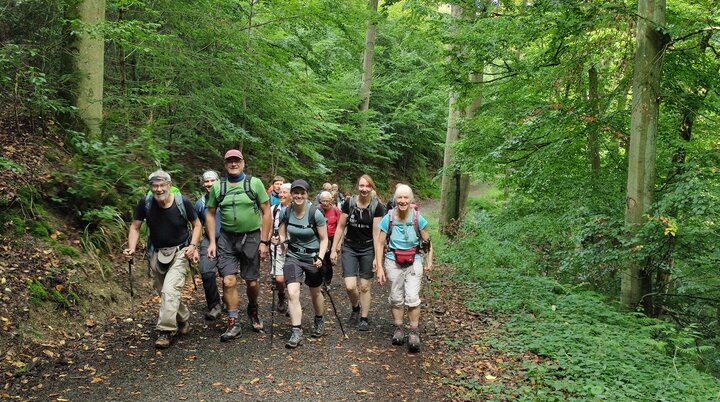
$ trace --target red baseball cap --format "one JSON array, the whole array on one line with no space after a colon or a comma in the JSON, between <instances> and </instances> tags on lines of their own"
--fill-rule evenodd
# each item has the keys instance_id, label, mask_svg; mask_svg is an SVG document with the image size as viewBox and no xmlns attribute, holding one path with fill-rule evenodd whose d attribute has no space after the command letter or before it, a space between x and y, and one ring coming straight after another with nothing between
<instances>
[{"instance_id":1,"label":"red baseball cap","mask_svg":"<svg viewBox=\"0 0 720 402\"><path fill-rule=\"evenodd\" d=\"M233 149L231 149L226 152L224 156L224 159L227 159L235 157L238 158L243 159L243 155L242 154L239 150Z\"/></svg>"}]
</instances>

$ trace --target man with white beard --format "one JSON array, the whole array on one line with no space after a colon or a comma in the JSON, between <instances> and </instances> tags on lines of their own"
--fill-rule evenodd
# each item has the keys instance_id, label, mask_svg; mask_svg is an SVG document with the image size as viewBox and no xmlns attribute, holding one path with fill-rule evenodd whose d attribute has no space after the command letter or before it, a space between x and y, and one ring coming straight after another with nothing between
<instances>
[{"instance_id":1,"label":"man with white beard","mask_svg":"<svg viewBox=\"0 0 720 402\"><path fill-rule=\"evenodd\" d=\"M152 194L140 199L135 209L133 221L130 226L128 237L128 247L123 252L124 257L130 262L133 258L139 240L142 221L146 220L149 230L148 248L147 258L154 286L160 297L161 301L157 326L158 336L155 342L155 348L166 348L170 346L172 332L184 335L190 332L190 312L181 300L181 291L185 283L190 261L199 262L198 244L201 236L202 226L191 202L180 194L171 192L171 179L169 174L161 169L148 176ZM192 223L192 234L188 229L188 222Z\"/></svg>"}]
</instances>

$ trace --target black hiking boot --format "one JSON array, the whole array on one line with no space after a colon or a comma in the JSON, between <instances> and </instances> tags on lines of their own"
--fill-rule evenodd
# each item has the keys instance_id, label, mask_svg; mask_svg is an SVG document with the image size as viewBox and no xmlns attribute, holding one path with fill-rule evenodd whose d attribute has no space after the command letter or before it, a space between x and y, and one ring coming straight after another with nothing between
<instances>
[{"instance_id":1,"label":"black hiking boot","mask_svg":"<svg viewBox=\"0 0 720 402\"><path fill-rule=\"evenodd\" d=\"M359 324L360 320L360 309L355 310L355 308L353 308L353 309L350 316L347 322L351 325L356 326Z\"/></svg>"}]
</instances>

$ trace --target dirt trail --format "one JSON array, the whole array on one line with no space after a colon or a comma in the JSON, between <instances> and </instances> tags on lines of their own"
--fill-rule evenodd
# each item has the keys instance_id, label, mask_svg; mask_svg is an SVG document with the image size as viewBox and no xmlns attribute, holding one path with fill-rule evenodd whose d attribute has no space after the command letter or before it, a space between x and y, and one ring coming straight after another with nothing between
<instances>
[{"instance_id":1,"label":"dirt trail","mask_svg":"<svg viewBox=\"0 0 720 402\"><path fill-rule=\"evenodd\" d=\"M345 325L349 338L343 338L329 302L327 304L325 336L317 340L306 336L301 346L294 350L285 349L284 344L290 332L289 319L276 313L273 344L270 349L268 333L253 333L243 316L244 329L243 338L221 344L218 339L224 328L224 319L212 322L203 321L204 299L198 278L199 291L195 292L189 281L184 296L191 307L193 332L177 339L168 350L158 351L153 346L158 301L151 297L135 308L136 321L129 321L127 313L104 328L94 328L84 335L43 352L46 363L33 368L23 377L5 379L5 396L25 400L89 401L170 400L208 401L264 400L283 401L312 400L366 400L370 398L397 401L433 401L459 399L457 380L485 381L490 359L498 360L492 350L482 346L481 338L498 325L490 319L468 312L463 305L470 289L448 279L449 267L439 267L432 283L425 283L422 325L423 349L419 354L409 354L405 347L392 346L390 342L392 326L387 300L388 286L373 285L373 302L370 315L371 331L360 332ZM344 290L338 286L340 276L337 267L332 292L341 319L345 321L351 312ZM261 315L269 329L271 296L266 266L262 280ZM312 325L312 312L307 286L300 291L303 308L303 326L307 335ZM434 202L421 208L438 208ZM244 301L244 288L240 291Z\"/></svg>"}]
</instances>

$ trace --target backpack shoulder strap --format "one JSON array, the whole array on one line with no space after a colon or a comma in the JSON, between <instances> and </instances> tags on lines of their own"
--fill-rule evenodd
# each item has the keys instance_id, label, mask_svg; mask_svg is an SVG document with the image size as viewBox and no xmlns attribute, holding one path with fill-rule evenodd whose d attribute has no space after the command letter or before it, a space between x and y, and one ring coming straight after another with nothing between
<instances>
[{"instance_id":1,"label":"backpack shoulder strap","mask_svg":"<svg viewBox=\"0 0 720 402\"><path fill-rule=\"evenodd\" d=\"M152 203L152 195L146 195L144 200L145 206L145 210L146 220L149 215L151 209Z\"/></svg>"},{"instance_id":2,"label":"backpack shoulder strap","mask_svg":"<svg viewBox=\"0 0 720 402\"><path fill-rule=\"evenodd\" d=\"M419 226L419 212L416 208L413 211L413 225L416 232L416 234L418 238L418 245L422 242L420 229Z\"/></svg>"},{"instance_id":3,"label":"backpack shoulder strap","mask_svg":"<svg viewBox=\"0 0 720 402\"><path fill-rule=\"evenodd\" d=\"M378 199L377 197L373 197L368 207L370 212L371 218L375 219L374 218L375 211L379 203Z\"/></svg>"},{"instance_id":4,"label":"backpack shoulder strap","mask_svg":"<svg viewBox=\"0 0 720 402\"><path fill-rule=\"evenodd\" d=\"M389 217L388 224L388 230L386 238L386 244L389 245L390 240L392 233L394 217L393 218L394 213L394 209L390 209L387 213Z\"/></svg>"},{"instance_id":5,"label":"backpack shoulder strap","mask_svg":"<svg viewBox=\"0 0 720 402\"><path fill-rule=\"evenodd\" d=\"M183 195L179 193L175 193L174 196L174 202L180 213L182 217L186 220L188 220L187 212L184 203L184 197Z\"/></svg>"},{"instance_id":6,"label":"backpack shoulder strap","mask_svg":"<svg viewBox=\"0 0 720 402\"><path fill-rule=\"evenodd\" d=\"M248 198L253 202L255 211L257 213L259 213L259 206L258 201L257 194L253 191L251 183L252 183L253 176L246 174L245 178L243 182L243 189Z\"/></svg>"},{"instance_id":7,"label":"backpack shoulder strap","mask_svg":"<svg viewBox=\"0 0 720 402\"><path fill-rule=\"evenodd\" d=\"M218 206L218 208L224 199L227 193L227 179L228 178L224 177L220 179L220 191L216 199L216 201Z\"/></svg>"},{"instance_id":8,"label":"backpack shoulder strap","mask_svg":"<svg viewBox=\"0 0 720 402\"><path fill-rule=\"evenodd\" d=\"M349 203L349 211L351 215L356 207L357 201L357 197L356 195L352 195L350 198Z\"/></svg>"},{"instance_id":9,"label":"backpack shoulder strap","mask_svg":"<svg viewBox=\"0 0 720 402\"><path fill-rule=\"evenodd\" d=\"M281 213L280 218L280 223L284 223L284 224L288 225L289 221L289 216L290 212L294 209L294 205L292 203L286 207Z\"/></svg>"},{"instance_id":10,"label":"backpack shoulder strap","mask_svg":"<svg viewBox=\"0 0 720 402\"><path fill-rule=\"evenodd\" d=\"M316 205L311 204L308 211L309 215L308 216L308 222L309 226L313 229L314 232L316 237L319 241L319 234L317 228L317 224L315 216L317 209Z\"/></svg>"}]
</instances>

